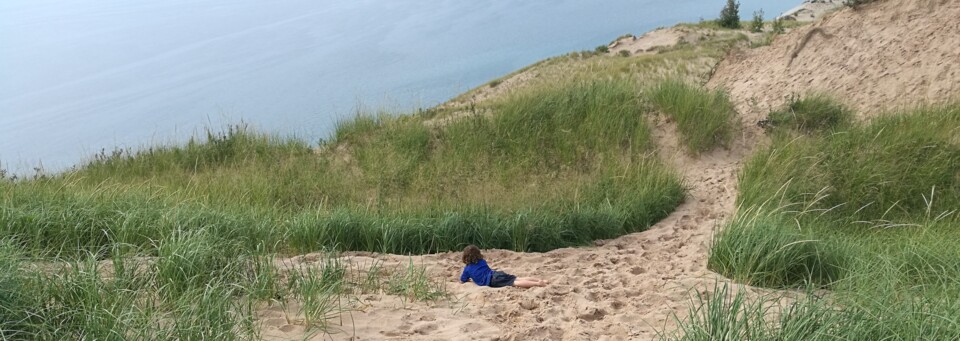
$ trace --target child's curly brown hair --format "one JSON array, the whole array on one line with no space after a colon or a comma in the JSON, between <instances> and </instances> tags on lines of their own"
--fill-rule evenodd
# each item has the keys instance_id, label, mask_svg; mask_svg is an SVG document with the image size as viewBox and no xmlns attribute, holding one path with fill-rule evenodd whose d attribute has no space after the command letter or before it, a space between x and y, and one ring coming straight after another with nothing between
<instances>
[{"instance_id":1,"label":"child's curly brown hair","mask_svg":"<svg viewBox=\"0 0 960 341\"><path fill-rule=\"evenodd\" d=\"M477 262L480 260L484 259L481 253L479 248L474 245L469 245L463 250L462 260L464 264L472 264Z\"/></svg>"}]
</instances>

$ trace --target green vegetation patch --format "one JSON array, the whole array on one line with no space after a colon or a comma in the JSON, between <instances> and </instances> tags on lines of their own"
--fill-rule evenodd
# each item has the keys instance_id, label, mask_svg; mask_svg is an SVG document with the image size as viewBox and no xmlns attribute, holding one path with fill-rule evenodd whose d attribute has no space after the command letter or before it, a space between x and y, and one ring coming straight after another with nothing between
<instances>
[{"instance_id":1,"label":"green vegetation patch","mask_svg":"<svg viewBox=\"0 0 960 341\"><path fill-rule=\"evenodd\" d=\"M838 129L848 128L853 118L853 111L837 101L823 94L815 94L802 98L792 98L783 110L772 112L764 123L774 128L781 128L790 129L806 133L823 132L828 132Z\"/></svg>"},{"instance_id":2,"label":"green vegetation patch","mask_svg":"<svg viewBox=\"0 0 960 341\"><path fill-rule=\"evenodd\" d=\"M290 323L303 325L309 333L334 332L343 313L354 308L360 294L388 294L407 300L436 300L450 297L442 278L412 263L394 268L377 262L363 269L326 250L351 250L411 254L459 250L469 243L485 248L541 251L580 245L643 230L670 214L685 196L678 174L658 160L644 116L650 113L639 94L638 75L666 68L678 73L690 73L713 64L691 48L642 57L597 57L558 78L546 77L471 108L435 108L412 115L364 114L339 123L331 140L313 144L300 139L266 136L240 124L178 145L103 152L78 169L61 174L12 181L0 173L0 339L191 340L259 339L258 310L281 311ZM319 251L290 264L279 264L274 256ZM538 67L584 61L570 57L542 63ZM708 51L716 57L727 42L720 42Z\"/></svg>"},{"instance_id":3,"label":"green vegetation patch","mask_svg":"<svg viewBox=\"0 0 960 341\"><path fill-rule=\"evenodd\" d=\"M955 104L876 118L871 123L832 126L829 134L778 133L771 147L757 154L746 165L740 180L740 209L735 218L715 236L707 267L739 282L765 287L805 289L808 293L791 298L765 296L748 299L740 293L725 292L695 301L689 317L679 322L682 334L663 334L666 339L702 340L724 338L803 340L956 339L960 334L960 250L957 244L960 200L960 140L960 105Z\"/></svg>"},{"instance_id":4,"label":"green vegetation patch","mask_svg":"<svg viewBox=\"0 0 960 341\"><path fill-rule=\"evenodd\" d=\"M790 228L790 222L778 216L756 211L740 213L722 230L715 235L708 263L709 268L738 282L755 286L781 288L787 287L792 288L808 285L826 285L834 282L844 276L844 267L847 265L844 252L832 249L836 247L819 239L813 231Z\"/></svg>"},{"instance_id":5,"label":"green vegetation patch","mask_svg":"<svg viewBox=\"0 0 960 341\"><path fill-rule=\"evenodd\" d=\"M726 146L732 138L734 130L734 122L736 111L725 92L718 90L711 91L676 80L666 80L648 90L647 96L652 103L665 113L674 119L677 125L682 143L693 153L705 152L721 146Z\"/></svg>"},{"instance_id":6,"label":"green vegetation patch","mask_svg":"<svg viewBox=\"0 0 960 341\"><path fill-rule=\"evenodd\" d=\"M208 134L206 142L192 141L184 146L151 148L143 151L102 154L77 171L33 181L4 182L0 198L0 232L36 256L51 257L94 255L107 258L119 244L127 251L153 255L191 254L206 262L226 262L190 253L193 242L226 245L245 250L265 249L283 252L305 252L326 248L401 253L422 253L456 250L467 244L508 249L542 251L591 242L645 229L671 212L683 199L684 191L677 176L655 158L637 87L626 81L578 81L524 91L490 104L491 114L475 114L431 128L415 116L362 116L339 124L334 140L314 148L299 140L267 137L241 127ZM170 271L170 290L181 291L179 283L193 280L190 268L177 268L182 274ZM194 235L202 229L210 235Z\"/></svg>"},{"instance_id":7,"label":"green vegetation patch","mask_svg":"<svg viewBox=\"0 0 960 341\"><path fill-rule=\"evenodd\" d=\"M12 340L52 340L56 339L137 340L247 340L260 338L259 311L265 307L282 312L286 318L305 327L308 334L333 332L340 328L341 315L357 307L350 302L359 302L357 295L368 293L398 295L405 300L430 301L449 296L444 280L417 264L384 265L378 262L366 267L350 267L335 253L316 253L311 261L292 264L277 265L272 256L258 251L245 251L241 256L227 244L215 244L208 232L201 230L190 234L173 237L156 257L134 257L119 255L99 262L93 257L63 262L35 259L19 252L16 243L0 240L0 312L0 338Z\"/></svg>"},{"instance_id":8,"label":"green vegetation patch","mask_svg":"<svg viewBox=\"0 0 960 341\"><path fill-rule=\"evenodd\" d=\"M878 293L873 291L859 293L851 291L842 296L824 297L815 292L799 293L799 299L786 295L768 294L752 297L748 296L745 290L735 290L738 286L726 284L718 284L707 294L698 293L690 303L690 308L685 318L677 318L678 329L671 332L663 332L659 335L661 340L875 340L952 340L960 338L960 326L955 318L960 312L960 305L955 298L938 295L911 295L907 297L897 292Z\"/></svg>"},{"instance_id":9,"label":"green vegetation patch","mask_svg":"<svg viewBox=\"0 0 960 341\"><path fill-rule=\"evenodd\" d=\"M881 117L868 124L837 131L829 135L807 136L779 135L771 148L758 153L746 165L741 176L741 193L739 200L743 207L758 206L776 195L776 206L792 205L793 209L828 214L836 218L848 218L856 221L911 219L919 216L952 210L960 206L960 144L957 140L960 123L960 106L953 105L940 108L923 109L913 113Z\"/></svg>"}]
</instances>

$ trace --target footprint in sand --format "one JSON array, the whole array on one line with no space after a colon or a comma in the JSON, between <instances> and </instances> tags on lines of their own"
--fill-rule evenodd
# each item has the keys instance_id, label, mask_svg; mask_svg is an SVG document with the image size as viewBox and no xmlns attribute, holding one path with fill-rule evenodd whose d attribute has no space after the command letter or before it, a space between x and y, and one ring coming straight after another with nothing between
<instances>
[{"instance_id":1,"label":"footprint in sand","mask_svg":"<svg viewBox=\"0 0 960 341\"><path fill-rule=\"evenodd\" d=\"M625 305L625 304L619 301L614 301L612 302L611 303L611 308L615 310L618 310L624 307Z\"/></svg>"},{"instance_id":2,"label":"footprint in sand","mask_svg":"<svg viewBox=\"0 0 960 341\"><path fill-rule=\"evenodd\" d=\"M435 323L426 323L420 325L413 329L414 333L422 335L426 335L438 329L438 325Z\"/></svg>"},{"instance_id":3,"label":"footprint in sand","mask_svg":"<svg viewBox=\"0 0 960 341\"><path fill-rule=\"evenodd\" d=\"M596 308L588 308L583 313L578 314L577 318L586 321L591 322L595 321L602 320L607 313L602 309Z\"/></svg>"}]
</instances>

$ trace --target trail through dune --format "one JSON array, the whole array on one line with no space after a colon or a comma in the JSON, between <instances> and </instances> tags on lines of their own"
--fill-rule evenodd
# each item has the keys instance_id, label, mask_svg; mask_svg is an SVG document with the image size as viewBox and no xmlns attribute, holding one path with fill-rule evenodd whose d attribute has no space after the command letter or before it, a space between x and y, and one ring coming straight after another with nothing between
<instances>
[{"instance_id":1,"label":"trail through dune","mask_svg":"<svg viewBox=\"0 0 960 341\"><path fill-rule=\"evenodd\" d=\"M525 253L502 250L485 250L485 255L493 267L519 275L539 276L552 281L551 286L526 290L513 288L493 289L457 283L462 266L457 252L412 257L414 263L426 265L433 274L447 277L452 293L458 298L453 302L434 305L408 302L389 296L372 296L360 298L362 309L345 318L340 334L316 335L312 339L373 340L377 339L472 340L607 340L650 339L656 336L655 329L672 326L672 314L684 317L693 290L706 290L724 279L706 269L707 248L713 231L734 209L736 175L742 158L750 149L750 143L742 137L733 148L691 158L677 146L673 122L654 122L662 157L682 171L690 191L687 199L676 211L647 231L598 242L595 247L565 248L543 253ZM264 313L264 338L273 340L301 338L304 331L300 325L286 325L278 308ZM402 264L412 259L403 256L362 253L348 254L352 261L362 263L377 259L387 264ZM292 258L290 262L308 263L318 259L315 254Z\"/></svg>"},{"instance_id":2,"label":"trail through dune","mask_svg":"<svg viewBox=\"0 0 960 341\"><path fill-rule=\"evenodd\" d=\"M728 281L706 269L711 233L735 211L737 173L746 157L767 140L755 123L792 93L819 91L830 93L867 113L895 106L942 102L956 97L960 91L960 57L960 2L949 0L891 0L869 4L856 10L843 9L823 20L777 38L770 46L736 52L722 62L707 86L727 88L741 115L739 134L731 147L692 157L677 144L675 125L662 117L650 118L661 157L681 173L690 192L676 211L646 231L598 242L593 247L565 248L543 253L525 253L500 250L483 251L492 267L523 276L539 276L552 282L551 286L526 290L513 288L493 289L457 282L462 266L457 252L411 257L354 252L346 255L355 265L381 260L385 266L404 264L412 260L445 280L456 299L439 303L408 302L389 295L360 296L357 310L334 322L340 331L329 335L307 335L306 339L367 340L646 340L656 338L656 330L673 330L673 314L685 318L692 294L709 290L718 282ZM303 326L289 323L277 307L260 311L264 340L305 339ZM321 257L307 254L283 262L311 265ZM749 294L764 290L738 286Z\"/></svg>"}]
</instances>

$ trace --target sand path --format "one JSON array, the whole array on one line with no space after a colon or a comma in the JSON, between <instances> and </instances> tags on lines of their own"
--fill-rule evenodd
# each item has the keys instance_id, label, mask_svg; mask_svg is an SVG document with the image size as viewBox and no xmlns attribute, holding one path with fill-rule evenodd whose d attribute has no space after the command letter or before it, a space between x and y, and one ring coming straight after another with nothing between
<instances>
[{"instance_id":1,"label":"sand path","mask_svg":"<svg viewBox=\"0 0 960 341\"><path fill-rule=\"evenodd\" d=\"M652 119L661 157L681 171L689 190L687 199L669 216L646 231L596 243L593 247L565 248L543 253L525 253L502 250L484 250L485 255L492 267L520 275L538 276L553 282L549 287L523 290L515 288L493 289L458 283L458 277L462 268L458 252L411 257L362 253L347 254L355 264L378 259L388 266L412 261L426 266L431 273L447 278L449 290L457 297L452 301L436 304L403 301L396 297L381 295L360 297L361 310L344 317L340 332L330 335L315 335L307 339L364 340L643 340L655 338L657 329L672 330L673 314L685 317L693 290L707 291L718 281L727 281L706 269L709 243L713 232L734 210L737 173L756 136L748 127L732 148L692 157L678 147L674 124ZM264 340L303 339L304 331L302 326L285 324L278 309L264 312ZM304 255L288 260L295 263L316 262L316 255Z\"/></svg>"}]
</instances>

